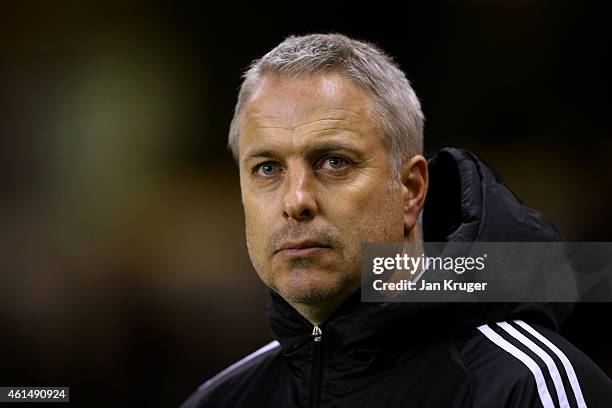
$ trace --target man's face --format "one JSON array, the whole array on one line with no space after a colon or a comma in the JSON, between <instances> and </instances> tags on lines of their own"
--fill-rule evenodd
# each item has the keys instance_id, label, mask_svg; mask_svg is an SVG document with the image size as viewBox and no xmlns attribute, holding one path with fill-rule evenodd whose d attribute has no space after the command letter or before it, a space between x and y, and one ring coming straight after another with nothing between
<instances>
[{"instance_id":1,"label":"man's face","mask_svg":"<svg viewBox=\"0 0 612 408\"><path fill-rule=\"evenodd\" d=\"M366 91L336 74L325 74L296 79L267 75L253 93L246 106L239 139L239 161L242 198L245 214L247 246L254 266L262 281L290 302L313 305L333 299L345 298L360 287L360 255L362 242L398 242L404 239L400 188L393 182L388 155L375 117L374 104Z\"/></svg>"}]
</instances>

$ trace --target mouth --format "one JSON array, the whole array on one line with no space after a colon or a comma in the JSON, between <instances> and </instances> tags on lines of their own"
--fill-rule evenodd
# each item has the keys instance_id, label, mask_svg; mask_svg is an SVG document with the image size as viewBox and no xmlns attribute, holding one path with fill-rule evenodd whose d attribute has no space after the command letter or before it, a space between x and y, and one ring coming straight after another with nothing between
<instances>
[{"instance_id":1,"label":"mouth","mask_svg":"<svg viewBox=\"0 0 612 408\"><path fill-rule=\"evenodd\" d=\"M315 255L332 249L330 246L314 241L302 241L300 242L296 242L286 243L281 246L275 253L282 256L291 257L302 257Z\"/></svg>"}]
</instances>

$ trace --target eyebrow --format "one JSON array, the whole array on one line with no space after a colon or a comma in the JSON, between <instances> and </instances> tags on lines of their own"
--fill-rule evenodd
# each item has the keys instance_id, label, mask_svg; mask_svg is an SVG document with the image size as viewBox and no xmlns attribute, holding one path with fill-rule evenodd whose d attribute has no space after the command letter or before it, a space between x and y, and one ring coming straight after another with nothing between
<instances>
[{"instance_id":1,"label":"eyebrow","mask_svg":"<svg viewBox=\"0 0 612 408\"><path fill-rule=\"evenodd\" d=\"M315 147L306 149L305 153L306 157L315 157L331 152L340 150L349 152L359 157L363 156L363 152L359 149L347 145L347 144L336 142L324 142L326 143L317 144ZM276 151L268 149L259 149L247 154L242 162L245 163L254 158L271 158L278 159L280 155Z\"/></svg>"},{"instance_id":2,"label":"eyebrow","mask_svg":"<svg viewBox=\"0 0 612 408\"><path fill-rule=\"evenodd\" d=\"M344 151L349 152L359 157L361 157L363 154L362 150L347 145L343 143L333 142L327 142L318 145L312 148L306 150L306 157L319 156L334 151Z\"/></svg>"}]
</instances>

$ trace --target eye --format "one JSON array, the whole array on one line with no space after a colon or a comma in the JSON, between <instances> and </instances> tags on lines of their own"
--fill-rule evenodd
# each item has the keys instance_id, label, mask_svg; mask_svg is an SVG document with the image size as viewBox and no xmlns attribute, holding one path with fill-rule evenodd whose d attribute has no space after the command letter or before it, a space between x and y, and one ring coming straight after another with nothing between
<instances>
[{"instance_id":1,"label":"eye","mask_svg":"<svg viewBox=\"0 0 612 408\"><path fill-rule=\"evenodd\" d=\"M349 161L341 156L328 156L322 160L321 167L326 169L333 170L341 170L345 168L345 167L349 165Z\"/></svg>"},{"instance_id":2,"label":"eye","mask_svg":"<svg viewBox=\"0 0 612 408\"><path fill-rule=\"evenodd\" d=\"M271 162L265 162L255 167L254 172L257 176L264 177L270 177L274 176L279 173L279 167L277 163Z\"/></svg>"}]
</instances>

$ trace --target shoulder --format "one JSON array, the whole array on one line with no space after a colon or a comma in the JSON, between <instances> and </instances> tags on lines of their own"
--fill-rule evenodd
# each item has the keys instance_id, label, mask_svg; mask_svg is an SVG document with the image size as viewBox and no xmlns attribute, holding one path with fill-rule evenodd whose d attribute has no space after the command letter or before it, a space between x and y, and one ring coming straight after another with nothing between
<instances>
[{"instance_id":1,"label":"shoulder","mask_svg":"<svg viewBox=\"0 0 612 408\"><path fill-rule=\"evenodd\" d=\"M273 341L226 368L202 384L181 406L181 408L211 407L218 406L239 406L238 400L244 395L246 386L251 386L255 383L254 379L266 380L266 373L270 371L270 366L277 362L280 355L280 346L277 341Z\"/></svg>"},{"instance_id":2,"label":"shoulder","mask_svg":"<svg viewBox=\"0 0 612 408\"><path fill-rule=\"evenodd\" d=\"M519 320L513 320L482 325L465 334L456 341L461 363L466 371L470 380L475 407L501 406L520 407L566 407L607 406L612 400L612 382L602 370L584 354L555 331L542 326Z\"/></svg>"}]
</instances>

